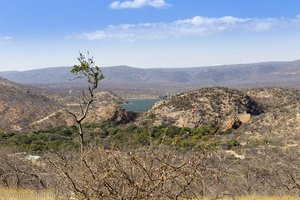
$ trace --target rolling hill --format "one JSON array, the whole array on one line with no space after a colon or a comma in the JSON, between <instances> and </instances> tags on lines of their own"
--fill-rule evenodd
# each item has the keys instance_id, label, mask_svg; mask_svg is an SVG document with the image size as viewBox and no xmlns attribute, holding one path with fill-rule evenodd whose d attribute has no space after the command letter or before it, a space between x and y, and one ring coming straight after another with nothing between
<instances>
[{"instance_id":1,"label":"rolling hill","mask_svg":"<svg viewBox=\"0 0 300 200\"><path fill-rule=\"evenodd\" d=\"M0 112L1 116L0 125L0 131L20 131L35 130L62 125L72 125L73 123L72 118L64 111L67 109L74 112L79 111L78 103L80 99L77 94L69 94L55 93L43 90L39 88L14 83L6 79L0 78ZM123 98L118 97L111 93L106 91L102 91L95 94L95 100L92 106L92 108L86 120L90 122L99 122L103 120L111 119L121 123L125 120L130 120L127 115L127 112L120 108L119 104L124 102Z\"/></svg>"},{"instance_id":2,"label":"rolling hill","mask_svg":"<svg viewBox=\"0 0 300 200\"><path fill-rule=\"evenodd\" d=\"M249 114L255 116L263 113L261 106L249 96L243 92L238 90L218 87L211 88L204 88L197 90L186 92L165 98L155 104L151 110L146 114L151 115L155 115L155 124L162 125L173 125L181 127L199 127L204 125L209 126L220 127L230 119L240 114Z\"/></svg>"},{"instance_id":3,"label":"rolling hill","mask_svg":"<svg viewBox=\"0 0 300 200\"><path fill-rule=\"evenodd\" d=\"M0 122L0 130L15 130L17 131L29 126L33 122L45 117L51 113L55 111L61 109L62 105L52 99L49 98L41 93L36 89L31 87L15 84L5 79L0 79L0 111L2 119Z\"/></svg>"},{"instance_id":4,"label":"rolling hill","mask_svg":"<svg viewBox=\"0 0 300 200\"><path fill-rule=\"evenodd\" d=\"M234 89L215 87L210 88L204 88L167 97L156 103L153 107L144 117L141 122L150 120L152 124L161 125L173 125L184 128L188 127L192 128L204 126L218 127L218 131L216 135L220 135L221 141L232 140L239 141L242 147L251 151L251 149L261 147L289 149L296 148L299 150L300 132L300 91L295 89L269 88L262 88L238 90Z\"/></svg>"}]
</instances>

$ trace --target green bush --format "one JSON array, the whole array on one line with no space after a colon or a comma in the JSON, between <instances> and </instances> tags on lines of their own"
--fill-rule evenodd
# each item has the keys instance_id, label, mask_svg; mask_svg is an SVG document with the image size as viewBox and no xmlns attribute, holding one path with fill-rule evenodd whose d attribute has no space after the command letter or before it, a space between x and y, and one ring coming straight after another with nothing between
<instances>
[{"instance_id":1,"label":"green bush","mask_svg":"<svg viewBox=\"0 0 300 200\"><path fill-rule=\"evenodd\" d=\"M100 124L90 123L84 124L86 133L86 143L92 142L95 144L102 146L115 146L121 149L128 149L151 144L157 145L162 143L166 145L169 145L177 149L185 149L189 150L202 148L211 145L219 145L219 143L214 143L213 141L217 128L212 126L203 126L196 128L169 126L161 125L163 126L154 126L149 124L146 126L139 126L134 123L132 123L125 125L115 125L112 121L108 120ZM53 127L49 129L26 133L24 133L17 135L13 133L0 133L0 145L12 145L17 146L29 151L39 153L49 151L53 149L66 149L78 148L79 145L78 138L75 127L57 126L59 127ZM229 148L240 145L236 142L232 141L227 144Z\"/></svg>"},{"instance_id":2,"label":"green bush","mask_svg":"<svg viewBox=\"0 0 300 200\"><path fill-rule=\"evenodd\" d=\"M182 128L181 128L174 126L169 126L166 130L166 135L170 137L175 137L175 136L180 134L181 132L182 134Z\"/></svg>"},{"instance_id":3,"label":"green bush","mask_svg":"<svg viewBox=\"0 0 300 200\"><path fill-rule=\"evenodd\" d=\"M227 143L227 148L229 149L233 149L231 148L236 147L240 146L240 145L239 141L232 139L234 140L229 140Z\"/></svg>"},{"instance_id":4,"label":"green bush","mask_svg":"<svg viewBox=\"0 0 300 200\"><path fill-rule=\"evenodd\" d=\"M40 153L46 150L47 150L46 145L47 144L41 141L34 141L30 144L29 149L29 151L32 152L36 153Z\"/></svg>"},{"instance_id":5,"label":"green bush","mask_svg":"<svg viewBox=\"0 0 300 200\"><path fill-rule=\"evenodd\" d=\"M100 128L103 130L107 130L107 129L116 127L115 123L113 121L109 120L106 121L100 124Z\"/></svg>"},{"instance_id":6,"label":"green bush","mask_svg":"<svg viewBox=\"0 0 300 200\"><path fill-rule=\"evenodd\" d=\"M15 136L15 133L13 133L7 132L9 133L2 132L4 133L0 133L0 139L2 140L3 139L7 139L12 137Z\"/></svg>"}]
</instances>

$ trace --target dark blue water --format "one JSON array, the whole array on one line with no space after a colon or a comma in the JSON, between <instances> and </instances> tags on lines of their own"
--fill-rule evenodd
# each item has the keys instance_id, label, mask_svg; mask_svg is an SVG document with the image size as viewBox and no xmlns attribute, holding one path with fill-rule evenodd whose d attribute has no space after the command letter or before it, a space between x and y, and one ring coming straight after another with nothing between
<instances>
[{"instance_id":1,"label":"dark blue water","mask_svg":"<svg viewBox=\"0 0 300 200\"><path fill-rule=\"evenodd\" d=\"M156 102L160 100L159 98L149 99L150 98L144 99L140 98L138 99L134 98L136 99L126 99L128 100L128 104L123 104L122 107L128 111L139 112L146 112L151 109Z\"/></svg>"}]
</instances>

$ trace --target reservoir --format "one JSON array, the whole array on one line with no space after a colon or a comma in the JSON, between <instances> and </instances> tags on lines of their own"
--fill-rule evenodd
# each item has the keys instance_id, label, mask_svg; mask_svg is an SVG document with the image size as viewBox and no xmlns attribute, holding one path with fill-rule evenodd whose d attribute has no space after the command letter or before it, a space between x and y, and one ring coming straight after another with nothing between
<instances>
[{"instance_id":1,"label":"reservoir","mask_svg":"<svg viewBox=\"0 0 300 200\"><path fill-rule=\"evenodd\" d=\"M131 98L126 100L128 100L128 102L127 104L123 104L122 106L125 110L129 111L138 112L146 112L151 109L156 102L160 100L159 98Z\"/></svg>"}]
</instances>

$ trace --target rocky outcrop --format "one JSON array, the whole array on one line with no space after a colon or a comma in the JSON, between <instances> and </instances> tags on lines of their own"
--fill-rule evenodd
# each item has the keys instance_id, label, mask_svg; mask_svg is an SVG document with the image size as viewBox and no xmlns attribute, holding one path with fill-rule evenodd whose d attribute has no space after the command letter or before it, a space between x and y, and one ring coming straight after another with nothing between
<instances>
[{"instance_id":1,"label":"rocky outcrop","mask_svg":"<svg viewBox=\"0 0 300 200\"><path fill-rule=\"evenodd\" d=\"M132 122L133 122L137 119L138 115L139 114L134 112L128 111L127 111L124 109L116 109L115 113L111 118L110 120L114 122L116 124L126 124Z\"/></svg>"},{"instance_id":2,"label":"rocky outcrop","mask_svg":"<svg viewBox=\"0 0 300 200\"><path fill-rule=\"evenodd\" d=\"M237 116L232 116L230 117L226 120L225 121L222 126L219 130L220 133L221 131L221 133L226 131L227 130L234 129L238 129L242 124L242 120L241 122Z\"/></svg>"},{"instance_id":3,"label":"rocky outcrop","mask_svg":"<svg viewBox=\"0 0 300 200\"><path fill-rule=\"evenodd\" d=\"M217 87L219 88L205 88L189 92L182 93L174 96L168 97L156 103L152 109L147 114L156 116L155 124L170 124L182 127L198 127L202 125L211 125L221 127L231 118L237 118L240 114L253 115L258 115L264 112L259 104L249 96L238 90Z\"/></svg>"}]
</instances>

